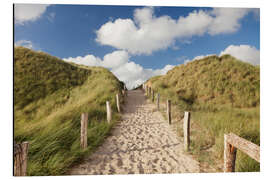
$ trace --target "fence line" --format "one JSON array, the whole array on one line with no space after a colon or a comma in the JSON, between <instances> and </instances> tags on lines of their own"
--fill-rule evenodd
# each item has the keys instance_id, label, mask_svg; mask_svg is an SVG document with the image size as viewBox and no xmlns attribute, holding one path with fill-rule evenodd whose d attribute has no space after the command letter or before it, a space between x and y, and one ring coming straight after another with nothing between
<instances>
[{"instance_id":1,"label":"fence line","mask_svg":"<svg viewBox=\"0 0 270 180\"><path fill-rule=\"evenodd\" d=\"M224 134L224 172L234 172L235 170L235 164L237 149L238 149L245 153L253 159L257 161L258 162L260 162L260 146L257 145L232 133L228 134ZM184 149L189 152L190 140L190 112L185 112L184 115L183 121L184 143ZM171 123L171 101L167 99L166 103L167 115L169 123L170 125ZM160 95L161 94L157 93L157 110L159 110L160 106L159 108ZM146 88L147 96L149 95L148 89L150 88L151 90L151 87L145 84L144 83L143 87ZM151 91L154 92L154 90Z\"/></svg>"},{"instance_id":2,"label":"fence line","mask_svg":"<svg viewBox=\"0 0 270 180\"><path fill-rule=\"evenodd\" d=\"M24 142L20 144L16 144L16 142L14 142L14 176L26 176L27 174L27 158L29 146L29 144L28 142ZM80 145L81 149L86 149L87 147L87 139L88 119L88 113L82 113L81 116L81 125L80 136L81 134L80 141ZM107 121L109 123L111 122L112 118L112 112L111 107L109 101L106 101ZM118 112L120 113L120 104L119 95L117 92L116 97L116 103ZM126 94L127 89L125 86L124 89L122 91L123 96L127 96L127 92Z\"/></svg>"},{"instance_id":3,"label":"fence line","mask_svg":"<svg viewBox=\"0 0 270 180\"><path fill-rule=\"evenodd\" d=\"M183 125L184 143L184 149L187 151L189 151L190 141L190 112L184 112ZM171 100L167 99L166 104L166 111L168 122L171 126L172 119L171 110ZM152 102L154 102L154 89L149 86L144 84L142 87L144 88L145 87L149 89L152 89L152 96L148 96L152 99ZM156 103L158 112L160 108L160 95L159 93L155 93L157 94L157 105ZM148 90L147 92L149 92Z\"/></svg>"}]
</instances>

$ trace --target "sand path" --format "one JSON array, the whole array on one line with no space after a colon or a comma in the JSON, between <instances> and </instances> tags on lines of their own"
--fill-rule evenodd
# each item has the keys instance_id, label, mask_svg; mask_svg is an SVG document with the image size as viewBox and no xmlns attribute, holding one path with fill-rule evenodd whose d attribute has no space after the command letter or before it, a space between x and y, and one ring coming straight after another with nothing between
<instances>
[{"instance_id":1,"label":"sand path","mask_svg":"<svg viewBox=\"0 0 270 180\"><path fill-rule=\"evenodd\" d=\"M89 157L87 158L80 164L71 169L70 174L78 175L81 174L150 174L159 173L176 173L199 172L199 163L193 159L183 151L183 143L164 119L160 112L154 111L155 106L151 103L147 102L142 91L140 90L135 90L131 91L128 91L128 95L122 116L122 120L112 131L112 135L106 139L104 143Z\"/></svg>"}]
</instances>

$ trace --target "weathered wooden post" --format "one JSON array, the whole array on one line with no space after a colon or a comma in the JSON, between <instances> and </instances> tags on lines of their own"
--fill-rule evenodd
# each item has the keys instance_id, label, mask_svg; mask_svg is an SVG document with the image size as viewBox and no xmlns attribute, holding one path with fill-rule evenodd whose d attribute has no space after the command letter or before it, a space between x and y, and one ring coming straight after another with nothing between
<instances>
[{"instance_id":1,"label":"weathered wooden post","mask_svg":"<svg viewBox=\"0 0 270 180\"><path fill-rule=\"evenodd\" d=\"M112 118L111 108L110 105L109 101L106 101L107 117L107 122L110 123Z\"/></svg>"},{"instance_id":2,"label":"weathered wooden post","mask_svg":"<svg viewBox=\"0 0 270 180\"><path fill-rule=\"evenodd\" d=\"M157 94L157 109L159 112L159 100L160 96L158 92Z\"/></svg>"},{"instance_id":3,"label":"weathered wooden post","mask_svg":"<svg viewBox=\"0 0 270 180\"><path fill-rule=\"evenodd\" d=\"M22 176L26 176L27 174L27 161L28 155L29 143L27 142L23 142L22 145L22 161L23 159L22 166Z\"/></svg>"},{"instance_id":4,"label":"weathered wooden post","mask_svg":"<svg viewBox=\"0 0 270 180\"><path fill-rule=\"evenodd\" d=\"M235 164L237 149L229 143L228 144L227 138L228 140L228 135L226 134L224 134L224 172L235 172Z\"/></svg>"},{"instance_id":5,"label":"weathered wooden post","mask_svg":"<svg viewBox=\"0 0 270 180\"><path fill-rule=\"evenodd\" d=\"M29 146L29 144L28 142L24 142L21 144L16 144L15 142L14 153L14 171L14 176L26 176L27 174L27 158Z\"/></svg>"},{"instance_id":6,"label":"weathered wooden post","mask_svg":"<svg viewBox=\"0 0 270 180\"><path fill-rule=\"evenodd\" d=\"M167 115L169 124L171 124L171 100L167 100Z\"/></svg>"},{"instance_id":7,"label":"weathered wooden post","mask_svg":"<svg viewBox=\"0 0 270 180\"><path fill-rule=\"evenodd\" d=\"M120 105L119 96L118 92L116 95L116 99L117 109L119 113L121 112Z\"/></svg>"},{"instance_id":8,"label":"weathered wooden post","mask_svg":"<svg viewBox=\"0 0 270 180\"><path fill-rule=\"evenodd\" d=\"M88 148L87 147L87 136L88 120L88 113L82 113L81 116L81 144L80 144L82 149Z\"/></svg>"},{"instance_id":9,"label":"weathered wooden post","mask_svg":"<svg viewBox=\"0 0 270 180\"><path fill-rule=\"evenodd\" d=\"M149 93L148 94L150 98L151 96L151 87L149 85Z\"/></svg>"},{"instance_id":10,"label":"weathered wooden post","mask_svg":"<svg viewBox=\"0 0 270 180\"><path fill-rule=\"evenodd\" d=\"M148 96L148 85L146 85L146 96Z\"/></svg>"},{"instance_id":11,"label":"weathered wooden post","mask_svg":"<svg viewBox=\"0 0 270 180\"><path fill-rule=\"evenodd\" d=\"M152 102L154 102L154 90L152 88Z\"/></svg>"},{"instance_id":12,"label":"weathered wooden post","mask_svg":"<svg viewBox=\"0 0 270 180\"><path fill-rule=\"evenodd\" d=\"M190 112L185 112L184 115L183 124L184 140L184 147L185 151L188 151L189 150L190 140Z\"/></svg>"},{"instance_id":13,"label":"weathered wooden post","mask_svg":"<svg viewBox=\"0 0 270 180\"><path fill-rule=\"evenodd\" d=\"M125 94L127 96L128 96L128 92L126 86L124 86Z\"/></svg>"},{"instance_id":14,"label":"weathered wooden post","mask_svg":"<svg viewBox=\"0 0 270 180\"><path fill-rule=\"evenodd\" d=\"M14 141L14 176L22 176L22 166L21 168L22 162L22 149L20 144L16 144Z\"/></svg>"},{"instance_id":15,"label":"weathered wooden post","mask_svg":"<svg viewBox=\"0 0 270 180\"><path fill-rule=\"evenodd\" d=\"M235 164L237 149L238 149L246 154L258 162L260 162L260 147L257 145L232 133L228 134L224 134L224 172L235 172Z\"/></svg>"}]
</instances>

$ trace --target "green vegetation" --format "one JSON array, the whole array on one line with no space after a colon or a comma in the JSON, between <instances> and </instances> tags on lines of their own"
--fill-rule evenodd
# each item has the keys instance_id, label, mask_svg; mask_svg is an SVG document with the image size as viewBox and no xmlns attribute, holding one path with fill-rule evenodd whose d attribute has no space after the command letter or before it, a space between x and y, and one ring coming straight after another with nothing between
<instances>
[{"instance_id":1,"label":"green vegetation","mask_svg":"<svg viewBox=\"0 0 270 180\"><path fill-rule=\"evenodd\" d=\"M155 91L159 92L164 102L167 98L171 99L174 106L173 115L173 119L180 120L183 116L183 111L191 111L191 151L196 158L203 164L215 167L223 162L223 145L224 133L232 132L259 145L260 145L260 68L240 61L229 55L225 55L221 57L211 56L190 62L185 65L181 65L176 67L163 76L153 77L146 82L151 85ZM260 171L260 164L238 150L237 156L236 171ZM183 127L177 127L181 136ZM221 171L222 166L216 171ZM178 120L177 126L181 126Z\"/></svg>"},{"instance_id":2,"label":"green vegetation","mask_svg":"<svg viewBox=\"0 0 270 180\"><path fill-rule=\"evenodd\" d=\"M78 66L70 64L42 52L37 52L21 47L16 47L14 54L14 133L16 142L29 141L30 145L28 167L28 175L62 175L66 173L71 166L93 151L104 139L108 134L111 128L120 118L119 114L113 113L113 120L111 124L107 124L106 119L106 112L105 105L107 100L111 101L112 111L116 112L115 94L120 92L124 85L108 70L103 68ZM88 134L88 147L85 151L80 149L80 114L87 111L89 117Z\"/></svg>"}]
</instances>

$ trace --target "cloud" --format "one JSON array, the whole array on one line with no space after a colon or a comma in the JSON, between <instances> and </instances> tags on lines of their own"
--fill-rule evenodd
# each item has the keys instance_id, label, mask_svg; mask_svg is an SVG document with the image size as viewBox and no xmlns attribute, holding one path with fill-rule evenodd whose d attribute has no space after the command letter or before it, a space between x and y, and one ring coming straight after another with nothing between
<instances>
[{"instance_id":1,"label":"cloud","mask_svg":"<svg viewBox=\"0 0 270 180\"><path fill-rule=\"evenodd\" d=\"M64 60L64 61L78 64L88 66L101 66L102 62L103 61L99 58L94 56L95 55L88 54L90 55L87 55L83 57L79 56L74 58L72 57L62 59Z\"/></svg>"},{"instance_id":2,"label":"cloud","mask_svg":"<svg viewBox=\"0 0 270 180\"><path fill-rule=\"evenodd\" d=\"M204 31L204 25L211 21L211 17L202 11L190 13L190 15L186 17L181 17L178 21L173 19L168 16L156 17L154 16L152 8L144 8L142 9L136 9L134 13L134 21L130 19L116 19L114 22L110 21L103 25L101 27L97 32L97 36L96 41L101 44L105 45L109 45L119 49L123 49L127 51L132 54L150 54L154 51L166 48L174 43L176 37L180 37L189 36L193 34L202 34Z\"/></svg>"},{"instance_id":3,"label":"cloud","mask_svg":"<svg viewBox=\"0 0 270 180\"><path fill-rule=\"evenodd\" d=\"M236 32L240 27L240 20L251 11L251 9L243 8L214 8L212 12L209 13L214 16L213 20L209 27L209 34L214 35L220 34L231 33Z\"/></svg>"},{"instance_id":4,"label":"cloud","mask_svg":"<svg viewBox=\"0 0 270 180\"><path fill-rule=\"evenodd\" d=\"M40 18L42 15L46 10L49 5L41 4L15 4L14 10L15 22L16 24L20 24L22 25L26 22L30 21L34 21Z\"/></svg>"},{"instance_id":5,"label":"cloud","mask_svg":"<svg viewBox=\"0 0 270 180\"><path fill-rule=\"evenodd\" d=\"M78 57L74 57L64 58L63 60L67 62L71 62L88 66L99 66L107 68L109 68L114 75L121 81L123 81L126 85L128 89L130 89L139 85L146 81L148 79L154 76L159 75L163 75L167 73L167 71L168 71L174 67L173 65L166 65L164 68L160 69L146 69L144 68L140 65L130 60L130 58L129 54L125 51L115 51L113 52L105 55L102 59L93 55L87 55L83 57L79 56Z\"/></svg>"},{"instance_id":6,"label":"cloud","mask_svg":"<svg viewBox=\"0 0 270 180\"><path fill-rule=\"evenodd\" d=\"M164 68L160 69L154 69L156 70L150 69L146 69L139 65L131 61L115 69L112 69L112 73L120 80L124 82L129 90L130 89L134 87L136 87L144 82L150 78L154 76L160 75L164 75L175 66L171 65L166 65Z\"/></svg>"},{"instance_id":7,"label":"cloud","mask_svg":"<svg viewBox=\"0 0 270 180\"><path fill-rule=\"evenodd\" d=\"M193 36L200 36L207 33L213 35L228 33L232 33L236 31L240 28L240 20L247 14L252 11L252 9L228 8L217 8L207 11L194 11L185 16L181 16L177 19L174 19L169 16L164 16L156 17L154 13L154 8L145 7L140 9L135 9L133 19L123 19L119 18L113 21L111 20L100 27L96 32L96 41L103 45L108 45L120 49L125 50L132 54L150 54L154 51L165 49L169 47L174 47L175 41L178 40L185 42L191 42L187 39Z\"/></svg>"},{"instance_id":8,"label":"cloud","mask_svg":"<svg viewBox=\"0 0 270 180\"><path fill-rule=\"evenodd\" d=\"M127 52L125 51L114 51L114 52L107 54L104 56L103 60L100 58L90 54L83 57L79 56L74 58L72 57L62 59L69 62L70 62L87 66L101 66L107 68L116 68L124 64L129 61L129 56Z\"/></svg>"},{"instance_id":9,"label":"cloud","mask_svg":"<svg viewBox=\"0 0 270 180\"><path fill-rule=\"evenodd\" d=\"M254 65L259 65L260 63L260 51L255 48L255 47L247 45L230 45L224 50L220 52L219 56L221 56L227 54L228 54L244 62L247 62ZM186 59L184 60L184 64L185 64L192 61L197 60L210 56L217 55L215 54L209 54L207 55L201 55L197 56L192 59Z\"/></svg>"},{"instance_id":10,"label":"cloud","mask_svg":"<svg viewBox=\"0 0 270 180\"><path fill-rule=\"evenodd\" d=\"M107 68L116 68L128 62L129 58L129 56L127 52L125 51L115 51L111 53L105 55L103 59L104 59L102 63L102 67L103 66Z\"/></svg>"},{"instance_id":11,"label":"cloud","mask_svg":"<svg viewBox=\"0 0 270 180\"><path fill-rule=\"evenodd\" d=\"M15 46L22 46L30 49L34 49L33 43L31 41L27 40L20 40L15 42Z\"/></svg>"},{"instance_id":12,"label":"cloud","mask_svg":"<svg viewBox=\"0 0 270 180\"><path fill-rule=\"evenodd\" d=\"M229 45L225 50L220 53L220 55L229 54L233 56L242 61L250 63L254 65L259 65L260 63L260 51L255 48L255 47L247 45L238 45L240 46L234 45Z\"/></svg>"}]
</instances>

